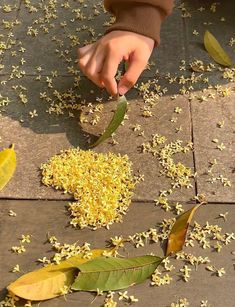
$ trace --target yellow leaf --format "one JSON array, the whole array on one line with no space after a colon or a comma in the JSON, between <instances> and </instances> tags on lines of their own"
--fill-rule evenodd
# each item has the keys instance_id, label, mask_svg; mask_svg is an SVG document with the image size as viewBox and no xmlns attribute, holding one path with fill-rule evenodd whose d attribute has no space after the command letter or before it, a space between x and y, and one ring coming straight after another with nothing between
<instances>
[{"instance_id":1,"label":"yellow leaf","mask_svg":"<svg viewBox=\"0 0 235 307\"><path fill-rule=\"evenodd\" d=\"M15 171L16 167L16 154L14 150L14 144L12 147L4 150L0 152L0 190L2 190L12 177Z\"/></svg>"},{"instance_id":2,"label":"yellow leaf","mask_svg":"<svg viewBox=\"0 0 235 307\"><path fill-rule=\"evenodd\" d=\"M65 286L70 287L74 281L76 273L78 272L77 266L97 257L102 256L103 252L108 250L106 249L97 249L91 251L92 255L91 258L87 259L83 258L83 254L69 258L69 259L64 261L57 265L53 264L47 266L38 270L28 273L22 276L14 282L10 284L7 288L9 292L17 296L27 300L37 301L38 300L45 300L53 298L62 295L61 291Z\"/></svg>"},{"instance_id":3,"label":"yellow leaf","mask_svg":"<svg viewBox=\"0 0 235 307\"><path fill-rule=\"evenodd\" d=\"M204 45L206 49L209 54L214 60L216 62L224 66L229 67L233 65L231 58L229 56L224 50L214 36L208 31L206 31L204 37Z\"/></svg>"},{"instance_id":4,"label":"yellow leaf","mask_svg":"<svg viewBox=\"0 0 235 307\"><path fill-rule=\"evenodd\" d=\"M181 250L182 250L183 246L185 242L187 231L190 223L196 210L202 205L198 203L198 205L180 215L176 220L176 221L171 230L168 240L166 255L167 256L171 254L171 253L175 253Z\"/></svg>"}]
</instances>

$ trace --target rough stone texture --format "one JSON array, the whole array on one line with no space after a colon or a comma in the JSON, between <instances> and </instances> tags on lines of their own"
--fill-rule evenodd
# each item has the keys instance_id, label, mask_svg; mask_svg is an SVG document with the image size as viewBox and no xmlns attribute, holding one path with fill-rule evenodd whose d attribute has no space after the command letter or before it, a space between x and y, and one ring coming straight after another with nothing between
<instances>
[{"instance_id":1,"label":"rough stone texture","mask_svg":"<svg viewBox=\"0 0 235 307\"><path fill-rule=\"evenodd\" d=\"M201 103L196 101L192 101L192 111L193 131L195 150L195 165L198 176L197 183L198 193L204 193L207 197L208 201L215 202L234 202L235 193L234 186L235 179L234 170L235 155L234 152L234 114L234 93L233 95L224 98L218 95L215 99ZM234 36L235 21L231 13L235 7L235 2L223 1L224 2L216 5L216 11L212 12L210 8L214 1L186 1L186 7L191 14L191 18L184 18L186 33L186 48L189 62L196 60L202 60L205 64L214 63L216 67L212 72L205 72L203 76L208 77L210 85L225 85L229 88L233 88L234 84L222 78L222 74L219 70L219 65L213 62L212 58L208 55L203 45L203 37L206 30L209 30L217 39L229 55L234 59L233 47L228 45L229 40ZM222 175L231 181L231 187L225 187L219 182L211 184L207 181L209 178L207 171L209 167L209 162L217 158L218 164L214 169L214 177ZM195 90L202 90L206 86L201 83L194 85ZM223 142L227 149L221 151L215 147ZM218 128L218 123L224 120L224 128ZM194 30L198 31L199 35L193 35ZM218 139L218 144L212 142L213 139ZM201 6L205 8L202 12L198 10ZM199 92L195 91L194 95L201 95ZM220 20L223 17L225 21Z\"/></svg>"},{"instance_id":2,"label":"rough stone texture","mask_svg":"<svg viewBox=\"0 0 235 307\"><path fill-rule=\"evenodd\" d=\"M197 177L197 181L198 193L204 193L210 202L234 202L235 196L235 191L234 187L235 181L235 173L234 164L235 160L234 143L235 112L234 105L234 101L235 95L233 94L232 96L224 98L219 97L211 102L204 102L202 103L194 101L192 104L192 111L194 131L195 164L198 176ZM214 183L207 182L212 178L217 178L221 175L231 181L231 187L225 186L218 180ZM212 175L207 174L210 168L210 162L214 160L215 158L218 164L213 168ZM226 148L222 151L217 148L222 142ZM224 121L224 125L221 129L218 126L219 121ZM218 144L212 141L218 139Z\"/></svg>"},{"instance_id":3,"label":"rough stone texture","mask_svg":"<svg viewBox=\"0 0 235 307\"><path fill-rule=\"evenodd\" d=\"M155 65L151 66L151 70L146 70L142 76L150 78L154 77L157 69L161 75L168 73L175 73L177 68L182 60L186 60L185 44L184 29L183 20L181 19L179 10L175 9L172 15L168 17L165 21L162 26L161 33L161 41L159 47L155 48L150 59L150 63L155 63ZM181 1L175 1L176 6ZM171 47L174 46L174 48Z\"/></svg>"},{"instance_id":4,"label":"rough stone texture","mask_svg":"<svg viewBox=\"0 0 235 307\"><path fill-rule=\"evenodd\" d=\"M26 61L24 68L28 75L37 74L36 67L41 66L43 69L42 73L46 75L51 74L52 70L57 70L59 74L66 75L70 75L67 66L78 68L75 62L77 58L77 46L81 47L88 42L92 42L106 31L103 22L109 21L110 17L109 13L104 14L101 5L94 1L88 1L85 3L69 2L70 8L63 8L63 3L59 2L55 4L55 10L47 9L52 15L55 14L58 18L50 18L49 23L44 23L49 30L48 33L40 20L45 18L45 15L40 8L41 5L49 5L46 3L35 2L30 3L38 10L30 13L28 9L22 1L18 18L21 24L16 27L13 32L18 44L15 46L16 51L21 41L27 52L24 55ZM20 59L17 57L12 58L9 53L4 60L5 68L2 73L9 73L11 68L8 64L13 65L18 65ZM30 27L37 30L38 34L35 36L27 34ZM72 35L79 38L77 43L71 45L72 39ZM93 5L95 4L100 14L94 15ZM48 61L42 61L46 54ZM94 33L89 32L90 28ZM90 21L89 16L92 18ZM64 50L67 50L65 54Z\"/></svg>"},{"instance_id":5,"label":"rough stone texture","mask_svg":"<svg viewBox=\"0 0 235 307\"><path fill-rule=\"evenodd\" d=\"M93 248L105 247L107 239L116 235L128 236L137 232L141 232L153 227L164 218L172 217L172 214L167 213L150 203L133 203L127 216L125 216L122 224L116 224L111 226L110 230L100 229L94 232L86 229L78 230L66 225L69 220L66 216L65 203L57 201L0 201L1 229L0 235L1 243L0 269L2 277L0 282L1 298L5 295L4 287L21 275L9 272L17 263L24 272L41 267L34 262L39 258L45 256L49 257L53 254L50 248L50 244L46 243L46 234L55 235L61 243L73 243L77 241L81 244L85 242L91 243ZM191 306L199 306L201 300L207 300L211 306L220 306L233 307L233 301L232 291L234 271L233 267L234 257L231 253L235 247L234 243L224 247L219 254L208 249L204 250L198 247L184 249L196 255L208 256L215 267L219 268L223 267L226 271L226 275L220 278L212 275L211 272L206 271L204 265L199 266L197 272L192 268L190 281L186 283L181 280L178 270L183 266L183 262L177 261L172 262L176 268L173 274L174 282L168 286L156 287L149 287L149 281L128 289L129 295L135 295L140 301L134 306L143 306L147 304L152 307L170 306L170 303L185 297L189 300ZM222 227L222 233L231 232L234 227L235 206L211 204L199 209L194 218L197 222L203 225L207 221L212 224L217 224ZM94 296L88 293L81 293L70 294L65 302L62 297L42 303L46 306L89 306ZM163 251L157 243L152 245L148 244L143 248L136 249L128 245L126 250L120 252L124 255L131 257L152 252L163 257ZM13 246L19 244L18 240L22 234L32 234L31 243L26 245L26 254L16 255L8 250ZM229 212L226 222L218 218L219 213ZM102 303L102 298L98 298L92 305L99 307ZM10 217L7 212L11 209L17 213L17 217ZM185 209L192 206L184 205ZM120 302L120 306L126 305Z\"/></svg>"},{"instance_id":6,"label":"rough stone texture","mask_svg":"<svg viewBox=\"0 0 235 307\"><path fill-rule=\"evenodd\" d=\"M13 12L5 14L0 7L0 20L18 20L22 22L12 30L16 43L0 57L0 63L5 65L0 71L0 133L1 149L15 143L17 155L17 170L12 180L0 193L0 240L1 244L0 263L0 298L6 294L5 287L19 276L9 271L18 263L25 273L40 267L34 262L45 255L49 257L53 254L50 246L46 241L47 232L56 235L61 243L90 242L94 248L105 246L107 239L116 235L127 236L153 227L164 218L172 217L171 213L165 212L153 204L153 200L158 197L159 191L170 187L170 180L160 175L161 168L156 157L141 153L141 144L150 140L152 134L157 133L167 136L167 142L179 139L185 143L194 140L194 153L175 155L175 161L180 161L197 172L196 183L192 179L193 189L174 190L170 198L172 202L180 201L187 209L192 206L191 199L198 193L204 193L210 203L198 210L195 220L204 225L206 221L223 227L223 233L234 231L234 159L234 93L228 97L221 97L201 103L195 99L189 104L187 97L179 96L174 100L170 97L178 93L183 84L169 84L165 75L188 77L191 73L188 64L197 58L207 63L213 62L203 47L203 36L206 29L211 31L230 55L234 59L234 47L227 46L230 38L234 36L234 2L225 0L217 8L215 14L209 9L215 0L177 1L174 12L163 25L162 30L161 44L154 52L151 58L156 64L142 74L139 83L154 79L163 88L167 87L168 91L152 108L154 116L149 118L142 117L144 102L134 88L126 95L129 101L128 118L113 137L119 143L113 146L110 139L95 149L98 153L110 151L128 155L133 163L134 172L144 174L145 181L137 186L131 207L122 224L114 224L109 230L101 229L94 232L86 229L80 230L68 226L69 218L65 207L70 197L40 184L39 165L61 150L75 145L87 150L89 138L92 142L101 133L108 123L116 107L116 101L108 101L108 95L83 77L76 64L76 49L96 38L105 31L103 24L109 17L108 13L94 16L94 4L100 13L102 1L88 1L80 4L75 1L69 1L71 9L62 8L65 2L57 1L56 8L57 19L51 20L52 25L48 34L44 34L42 28L34 21L44 16L39 4L45 5L45 1L31 1L34 6L40 10L28 14L24 1L4 0L0 5L9 4L16 4L16 8ZM207 300L210 306L233 306L234 257L232 253L235 249L234 242L222 249L221 253L197 247L185 249L197 255L208 256L217 268L224 267L227 274L221 278L214 276L201 265L196 272L192 269L190 282L186 283L181 280L178 269L182 267L184 263L174 262L176 269L173 283L168 286L149 288L149 282L128 289L129 295L133 294L140 299L136 306L165 307L181 298L187 297L192 307L199 307L201 300ZM77 96L73 104L95 102L98 96L104 104L100 122L95 126L79 122L81 111L72 111L74 118L66 110L60 117L47 112L52 103L57 104L53 90L63 93L72 89ZM82 292L68 295L67 300L60 298L42 303L43 306L55 307L76 306L89 306L94 298L92 294ZM223 187L221 182L209 184L208 162L216 158L218 163L214 170L214 176L222 175L231 181L232 187ZM163 256L163 249L157 244L138 249L129 246L122 254L130 256L141 255L152 252ZM18 244L21 234L32 234L32 243L28 245L26 254L16 255L10 252L10 248ZM227 80L222 79L218 65L215 70L204 74L212 85L225 85L234 89L234 84L228 84ZM9 79L14 66L18 66L27 74L22 78ZM28 103L24 105L19 101L20 85L27 88ZM194 85L193 95L202 95L198 91L206 88L209 84L200 82ZM26 34L29 26L38 29L39 33L34 39ZM3 28L0 22L1 40L6 41L10 31ZM217 139L226 146L225 150L219 151L212 139ZM133 130L134 124L140 124L145 136L138 136L138 132ZM46 92L51 101L46 103L39 98L40 94ZM7 97L11 100L8 106L1 106L2 97ZM227 223L219 217L219 213L229 212ZM79 43L71 44L72 38L69 34L79 36ZM31 119L29 112L37 109L38 117ZM99 297L92 305L101 306L104 300ZM7 212L11 209L17 213L17 217L10 217ZM48 87L47 77L52 78L53 89ZM177 106L182 108L182 113L176 114L173 109ZM79 87L75 88L75 77L81 78ZM180 68L180 60L185 60L186 70ZM81 113L87 115L90 108L88 104ZM224 128L217 128L218 122L224 120ZM18 51L21 45L26 48L25 54ZM91 16L82 21L80 13ZM95 29L94 38L89 31L90 26ZM27 61L23 65L19 64L22 57ZM189 11L191 17L180 17ZM169 121L173 117L178 118L176 123ZM41 73L36 70L37 66L43 67ZM206 7L205 11L199 12L199 7ZM123 302L118 302L118 306L127 306ZM58 77L51 76L57 69ZM40 81L35 81L38 75L42 76ZM123 64L118 68L124 73ZM67 22L67 28L63 28L63 22ZM194 30L198 31L199 35L193 35ZM181 125L182 131L176 132ZM38 199L48 199L51 201L43 201ZM71 11L77 8L82 11ZM19 200L5 200L11 198Z\"/></svg>"},{"instance_id":7,"label":"rough stone texture","mask_svg":"<svg viewBox=\"0 0 235 307\"><path fill-rule=\"evenodd\" d=\"M5 189L0 193L1 197L31 199L55 199L68 197L49 188L42 187L40 183L40 174L38 168L52 156L62 149L66 149L72 146L78 146L82 148L88 148L86 137L97 135L103 131L111 118L112 111L116 109L116 101L105 103L100 122L96 127L88 124L79 125L79 112L74 113L74 118L68 117L66 111L64 116L48 115L47 111L50 105L39 99L40 92L48 91L45 82L37 83L33 77L25 77L21 83L28 88L28 102L24 105L18 101L17 92L13 94L11 86L5 86L5 94L12 100L1 118L2 127L9 127L1 131L2 147L10 146L9 142L15 144L18 160L16 173L13 179ZM152 200L156 198L161 190L171 188L170 180L163 180L159 172L162 168L159 164L158 159L150 154L141 154L141 147L142 143L149 141L152 135L157 133L166 136L169 142L178 139L182 140L185 144L191 141L191 129L189 105L186 99L180 98L174 101L167 97L161 99L152 109L154 117L146 118L142 116L144 104L140 99L130 101L128 114L129 118L118 130L115 137L119 144L114 146L107 141L95 149L104 152L111 151L115 153L127 154L133 163L134 172L138 171L145 176L145 181L136 188L134 199L139 200ZM184 189L175 191L171 199L189 201L195 194L194 189ZM55 86L51 93L57 88L62 93L71 86L72 81L71 77L60 77L55 80ZM181 161L194 170L192 153L183 154L176 154L174 160ZM134 132L132 126L136 124L140 124L145 133L144 137L138 136L138 132ZM89 102L92 98L84 91L76 91L81 95L81 99L86 98ZM29 112L37 109L38 117L31 118ZM182 108L182 113L176 114L173 109L177 106ZM170 122L171 117L177 117L177 123ZM176 128L182 126L182 131L177 133ZM95 87L86 82L90 90Z\"/></svg>"}]
</instances>

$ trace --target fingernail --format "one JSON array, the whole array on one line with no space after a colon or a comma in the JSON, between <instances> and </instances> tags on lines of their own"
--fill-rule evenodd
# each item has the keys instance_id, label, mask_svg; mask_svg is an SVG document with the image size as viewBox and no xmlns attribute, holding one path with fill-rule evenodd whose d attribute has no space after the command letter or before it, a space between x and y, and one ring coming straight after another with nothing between
<instances>
[{"instance_id":1,"label":"fingernail","mask_svg":"<svg viewBox=\"0 0 235 307\"><path fill-rule=\"evenodd\" d=\"M125 95L126 93L126 92L130 89L125 86L121 86L118 90L119 94L121 95Z\"/></svg>"}]
</instances>

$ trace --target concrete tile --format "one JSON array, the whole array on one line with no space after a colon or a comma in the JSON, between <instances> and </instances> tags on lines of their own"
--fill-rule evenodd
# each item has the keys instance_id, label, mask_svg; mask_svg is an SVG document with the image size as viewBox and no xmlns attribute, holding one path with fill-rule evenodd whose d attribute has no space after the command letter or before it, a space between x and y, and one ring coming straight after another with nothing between
<instances>
[{"instance_id":1,"label":"concrete tile","mask_svg":"<svg viewBox=\"0 0 235 307\"><path fill-rule=\"evenodd\" d=\"M50 105L39 99L40 92L48 92L49 97L53 98L54 89L63 92L70 88L74 79L67 77L60 77L55 80L53 89L48 89L45 82L37 82L31 77L25 77L19 83L28 88L27 96L29 101L24 105L18 101L18 90L14 93L10 85L15 83L9 83L3 87L6 95L12 101L2 114L1 121L2 127L9 127L1 131L2 142L1 147L6 147L15 142L18 159L18 166L15 176L6 188L0 193L0 197L31 199L62 199L70 197L48 188L42 187L40 183L40 175L38 169L41 163L45 162L53 155L64 149L74 146L78 146L82 148L88 148L86 138L99 135L107 125L112 116L112 112L116 107L116 101L104 103L104 109L99 123L96 127L89 124L79 124L79 112L74 112L74 118L68 117L67 111L64 116L49 115L46 111ZM154 116L149 118L141 116L144 105L142 100L131 100L128 113L129 119L117 132L115 138L120 144L113 146L107 141L96 149L97 151L127 154L133 163L134 172L138 170L145 175L145 181L137 187L134 199L139 200L153 200L158 196L159 190L167 189L171 187L169 179L160 176L159 172L161 168L157 159L149 154L140 154L140 148L143 143L149 141L152 134L158 133L167 137L168 142L179 139L186 143L191 141L191 129L189 105L185 98L179 98L176 102L167 97L160 99L152 110ZM78 103L85 97L88 101L95 101L95 97L101 97L105 96L102 91L98 92L92 84L84 80L84 86L74 92L79 94ZM194 189L182 189L175 192L171 197L175 200L189 201L195 194ZM192 153L176 155L175 159L184 163L193 169L193 158ZM134 132L132 126L136 124L140 124L145 133L145 137L138 136L138 132ZM37 109L38 117L31 118L29 112ZM183 108L181 114L173 113L176 106ZM172 117L178 117L178 123L169 122ZM181 125L182 132L177 133L175 129Z\"/></svg>"},{"instance_id":2,"label":"concrete tile","mask_svg":"<svg viewBox=\"0 0 235 307\"><path fill-rule=\"evenodd\" d=\"M20 102L18 97L20 90L13 91L11 86L16 82L14 81L2 87L4 90L4 97L9 97L10 103L2 112L1 119L1 128L6 127L8 128L1 130L1 147L7 147L14 142L18 158L17 169L14 178L5 189L1 193L1 197L26 198L58 198L69 198L67 196L56 193L49 189L45 189L41 186L40 181L39 167L41 163L46 161L50 156L50 152L54 154L58 153L62 148L69 148L73 145L83 147L85 140L82 134L81 128L78 124L79 116L79 112L74 112L74 118L69 117L67 110L63 116L50 115L47 113L49 105L44 101L39 98L41 92L46 91L53 101L57 99L52 94L55 88L62 93L67 91L72 87L73 79L66 77L58 79L53 90L49 91L44 82L35 81L34 78L26 77L16 84L20 84L28 89L27 93L28 101L25 105ZM84 85L83 81L84 89L76 92L80 94L86 90L86 98L88 90L87 80ZM38 117L31 118L29 112L37 110ZM80 103L81 98L75 98L72 104ZM95 86L88 82L91 90ZM53 196L49 196L52 191ZM33 188L35 183L36 190Z\"/></svg>"},{"instance_id":3,"label":"concrete tile","mask_svg":"<svg viewBox=\"0 0 235 307\"><path fill-rule=\"evenodd\" d=\"M46 10L42 8L47 5L39 2L32 3L37 11L30 12L23 2L22 4L18 19L22 22L13 32L14 36L18 43L22 42L22 45L26 50L23 55L26 62L23 67L27 74L36 74L36 67L41 66L43 69L42 74L49 74L56 69L60 75L71 75L67 67L73 66L77 69L75 62L77 59L77 47L82 46L87 43L98 38L100 33L104 33L105 29L103 23L109 20L109 15L104 13L100 3L95 3L92 1L86 1L87 4L69 1L69 8L63 7L63 3L54 3L54 9L50 8ZM5 68L2 73L9 73L12 65L19 65L22 54L17 51L17 56L13 57L8 53L4 60ZM39 32L36 36L28 34L30 28ZM49 11L52 17L45 21L45 12ZM100 14L95 16L94 9L95 5ZM19 50L18 44L14 50ZM93 18L90 21L89 17Z\"/></svg>"},{"instance_id":4,"label":"concrete tile","mask_svg":"<svg viewBox=\"0 0 235 307\"><path fill-rule=\"evenodd\" d=\"M8 272L18 263L21 269L26 272L39 268L35 261L44 256L50 257L53 253L50 244L46 243L46 234L55 235L61 243L73 243L78 241L78 245L88 241L93 248L105 247L107 239L116 235L122 235L126 237L135 233L145 231L151 227L155 227L162 219L172 217L171 213L167 213L150 203L133 203L129 212L125 217L123 223L112 225L109 231L102 229L96 231L86 230L77 230L67 226L68 218L65 213L65 203L60 201L55 202L51 201L0 201L1 229L0 235L1 239L0 271L2 277L0 281L1 299L5 294L4 287L21 275ZM185 263L171 259L171 263L177 268L169 275L173 275L173 281L170 285L154 288L149 286L149 281L137 286L130 287L128 291L129 295L134 295L140 300L135 306L143 306L147 304L152 307L170 306L170 302L175 302L180 298L186 297L193 307L199 306L201 300L207 300L211 306L233 306L233 296L231 295L233 287L234 271L233 267L234 257L231 253L235 248L234 241L230 244L223 247L219 254L208 249L204 250L198 246L183 249L197 256L208 257L216 268L224 267L226 274L221 278L217 277L205 270L205 266L201 265L196 271L191 267L191 276L188 284L181 280L178 271ZM207 220L210 224L216 224L222 227L222 233L229 233L234 232L234 222L235 206L223 204L210 204L199 209L196 214L194 220L204 226ZM79 292L68 295L66 302L63 297L43 302L43 306L57 306L61 307L68 306L89 306L94 297L91 293ZM151 252L163 257L163 249L156 243L137 249L127 245L125 251L121 251L123 255L131 257L147 254ZM32 234L31 243L26 246L27 250L25 254L16 255L10 252L11 246L19 244L18 240L22 234ZM226 222L218 218L219 214L229 212ZM10 217L7 212L11 209L17 213L17 217ZM98 298L92 305L101 306L103 299ZM126 306L121 301L119 306ZM185 210L190 206L184 205Z\"/></svg>"},{"instance_id":5,"label":"concrete tile","mask_svg":"<svg viewBox=\"0 0 235 307\"><path fill-rule=\"evenodd\" d=\"M12 31L9 27L9 22L13 22L16 19L20 5L20 0L2 0L0 4L0 36L1 44L4 44L6 47L6 49L1 47L0 54L0 75L4 74L5 70L6 72L6 67L2 67L3 63L3 60L6 54L10 52L9 50L10 50L12 35L11 36ZM7 11L10 10L9 12Z\"/></svg>"},{"instance_id":6,"label":"concrete tile","mask_svg":"<svg viewBox=\"0 0 235 307\"><path fill-rule=\"evenodd\" d=\"M20 6L20 0L2 0L0 6L0 20L2 21L6 21L11 20L16 18L17 12L19 10ZM10 11L8 12L5 10L9 9L4 7L7 6L5 5L10 6ZM2 23L1 24L1 28L3 28Z\"/></svg>"},{"instance_id":7,"label":"concrete tile","mask_svg":"<svg viewBox=\"0 0 235 307\"><path fill-rule=\"evenodd\" d=\"M233 48L228 45L229 41L233 35L234 31L235 23L233 15L233 12L235 8L235 3L230 1L224 1L222 5L217 3L216 6L216 10L214 13L210 8L214 1L206 1L185 1L185 5L192 17L188 18L184 18L186 33L186 44L188 61L190 62L196 59L201 60L207 64L212 63L216 64L213 60L208 54L204 47L203 40L204 34L206 30L209 30L217 39L230 56L233 57ZM210 78L211 84L217 82L221 73L217 70L210 74L207 73ZM194 30L198 31L198 35L193 35ZM201 7L206 9L202 11L197 10ZM221 17L225 19L224 21L221 21ZM220 79L220 83L222 82Z\"/></svg>"},{"instance_id":8,"label":"concrete tile","mask_svg":"<svg viewBox=\"0 0 235 307\"><path fill-rule=\"evenodd\" d=\"M142 76L151 78L155 76L155 71L158 70L161 75L168 73L173 73L177 72L181 61L186 59L185 46L185 42L183 22L179 10L175 9L172 14L172 15L168 17L162 25L161 34L161 38L160 45L156 48L154 50L152 54L149 62L155 63L155 65L151 66L151 70L145 70ZM175 5L179 4L180 1L175 1Z\"/></svg>"},{"instance_id":9,"label":"concrete tile","mask_svg":"<svg viewBox=\"0 0 235 307\"><path fill-rule=\"evenodd\" d=\"M235 157L234 145L235 123L235 118L234 101L235 95L233 92L232 95L224 98L218 97L211 102L207 101L202 103L196 102L197 101L192 102L192 115L194 131L195 163L196 164L198 193L205 193L209 202L234 202L235 196L235 191L234 187L235 181L235 171L234 167ZM210 178L217 178L221 175L231 181L231 187L224 186L218 179L215 183L209 183ZM208 174L210 163L208 163L214 159L216 159L218 164L213 168L212 175ZM225 149L221 151L216 147L222 143L225 145ZM224 126L221 128L218 127L218 123L224 120ZM218 139L218 144L212 141Z\"/></svg>"},{"instance_id":10,"label":"concrete tile","mask_svg":"<svg viewBox=\"0 0 235 307\"><path fill-rule=\"evenodd\" d=\"M191 141L191 128L189 106L186 99L180 98L173 102L168 96L160 99L158 103L152 109L153 117L146 118L142 116L144 104L140 99L134 100L130 100L128 114L129 119L124 124L124 126L120 126L114 138L118 143L117 145L112 145L109 140L94 149L100 152L105 152L110 151L116 153L127 154L133 163L133 168L135 172L140 171L141 174L144 174L145 180L136 188L134 200L146 200L150 201L156 198L160 190L170 189L170 179L160 176L161 167L157 158L148 153L142 153L142 144L151 140L153 134L157 133L167 137L167 143L178 139L182 140L185 144ZM97 135L98 131L102 132L110 120L111 116L111 111L116 109L116 102L109 102L105 107L100 123L96 126L92 126L88 124L83 126L85 131L92 135ZM173 199L188 201L192 198L195 192L194 189L184 189L178 190L176 189L172 195ZM186 154L179 154L174 157L175 161L180 161L193 169L193 157L191 152ZM178 115L173 111L176 106L181 107L183 111ZM141 126L141 131L133 131L133 126L137 124ZM173 124L170 120L173 117L178 118L178 122ZM175 129L182 126L182 132L177 133ZM144 136L137 136L142 131L144 131Z\"/></svg>"}]
</instances>

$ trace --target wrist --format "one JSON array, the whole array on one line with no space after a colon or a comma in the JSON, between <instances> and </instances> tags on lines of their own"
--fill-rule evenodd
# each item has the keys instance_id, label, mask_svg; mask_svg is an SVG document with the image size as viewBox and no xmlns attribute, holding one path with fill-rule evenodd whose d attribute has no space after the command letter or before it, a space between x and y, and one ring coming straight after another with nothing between
<instances>
[{"instance_id":1,"label":"wrist","mask_svg":"<svg viewBox=\"0 0 235 307\"><path fill-rule=\"evenodd\" d=\"M112 13L115 15L116 19L115 23L105 32L107 33L119 30L123 31L127 31L136 33L153 40L155 42L154 46L156 47L160 42L160 30L162 21L164 18L161 10L154 6L147 4L143 4L137 3L133 5L129 3L119 2L112 6Z\"/></svg>"}]
</instances>

